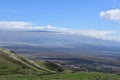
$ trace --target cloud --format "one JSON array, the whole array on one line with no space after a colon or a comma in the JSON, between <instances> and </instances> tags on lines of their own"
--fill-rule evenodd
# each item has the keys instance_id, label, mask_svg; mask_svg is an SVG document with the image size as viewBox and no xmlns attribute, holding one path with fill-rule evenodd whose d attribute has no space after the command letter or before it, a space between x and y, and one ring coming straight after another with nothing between
<instances>
[{"instance_id":1,"label":"cloud","mask_svg":"<svg viewBox=\"0 0 120 80\"><path fill-rule=\"evenodd\" d=\"M112 36L114 35L118 32L114 31L108 31L94 30L78 30L65 28L55 27L49 25L47 26L39 26L28 22L24 22L10 21L0 21L0 30L9 31L42 31L40 30L47 31L51 31L56 32L62 34L68 34L77 35L81 35L91 37L102 39L107 40L113 40L120 41L120 37L118 36Z\"/></svg>"},{"instance_id":2,"label":"cloud","mask_svg":"<svg viewBox=\"0 0 120 80\"><path fill-rule=\"evenodd\" d=\"M109 10L100 12L100 17L104 18L105 19L116 21L120 21L120 9L113 9Z\"/></svg>"},{"instance_id":3,"label":"cloud","mask_svg":"<svg viewBox=\"0 0 120 80\"><path fill-rule=\"evenodd\" d=\"M50 30L54 31L59 30L57 31L65 30L65 28L57 28L49 25L45 26L37 26L34 24L28 22L24 22L10 21L0 21L0 30L5 30L18 31L34 31L43 30L52 31Z\"/></svg>"},{"instance_id":4,"label":"cloud","mask_svg":"<svg viewBox=\"0 0 120 80\"><path fill-rule=\"evenodd\" d=\"M27 29L28 25L30 30L31 27L29 26L33 24L25 22L9 21L0 21L0 30L27 30L28 28Z\"/></svg>"},{"instance_id":5,"label":"cloud","mask_svg":"<svg viewBox=\"0 0 120 80\"><path fill-rule=\"evenodd\" d=\"M68 33L79 35L81 35L91 37L105 40L109 40L120 41L120 36L115 36L117 33L118 32L113 30L111 31L96 30L68 30Z\"/></svg>"}]
</instances>

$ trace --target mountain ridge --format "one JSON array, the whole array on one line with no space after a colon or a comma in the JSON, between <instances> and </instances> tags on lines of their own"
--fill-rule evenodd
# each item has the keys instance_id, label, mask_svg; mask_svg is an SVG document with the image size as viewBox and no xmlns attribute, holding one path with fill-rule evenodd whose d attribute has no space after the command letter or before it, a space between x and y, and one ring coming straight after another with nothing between
<instances>
[{"instance_id":1,"label":"mountain ridge","mask_svg":"<svg viewBox=\"0 0 120 80\"><path fill-rule=\"evenodd\" d=\"M23 56L16 54L14 51L2 48L0 48L0 74L5 73L3 74L7 74L7 72L13 72L11 71L18 73L19 75L19 70L20 72L23 68L23 71L20 73L24 73L24 70L27 72L27 70L31 72L32 73L37 73L35 72L40 73L40 72L43 73L41 72L45 73L43 72L48 73L55 73L55 71L53 71L42 66L41 66L33 61Z\"/></svg>"}]
</instances>

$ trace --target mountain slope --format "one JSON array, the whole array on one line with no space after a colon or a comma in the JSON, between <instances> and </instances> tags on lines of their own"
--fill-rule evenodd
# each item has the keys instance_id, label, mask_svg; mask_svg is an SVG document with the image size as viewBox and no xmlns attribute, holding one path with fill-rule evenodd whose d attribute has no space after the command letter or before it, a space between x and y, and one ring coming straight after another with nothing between
<instances>
[{"instance_id":1,"label":"mountain slope","mask_svg":"<svg viewBox=\"0 0 120 80\"><path fill-rule=\"evenodd\" d=\"M18 55L14 52L13 51L1 48L0 49L0 73L1 75L12 74L27 74L42 73L53 73L55 72L39 65L33 61L22 56Z\"/></svg>"}]
</instances>

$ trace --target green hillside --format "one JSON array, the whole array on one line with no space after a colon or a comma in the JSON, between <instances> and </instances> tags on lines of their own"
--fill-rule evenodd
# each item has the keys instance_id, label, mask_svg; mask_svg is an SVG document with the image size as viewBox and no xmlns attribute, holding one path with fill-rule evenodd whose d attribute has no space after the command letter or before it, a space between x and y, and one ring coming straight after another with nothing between
<instances>
[{"instance_id":1,"label":"green hillside","mask_svg":"<svg viewBox=\"0 0 120 80\"><path fill-rule=\"evenodd\" d=\"M17 74L25 75L26 74L43 74L47 73L45 74L51 73L55 73L55 71L53 71L44 67L39 65L33 61L29 59L24 57L25 56L21 56L10 50L5 49L1 48L0 51L0 75Z\"/></svg>"}]
</instances>

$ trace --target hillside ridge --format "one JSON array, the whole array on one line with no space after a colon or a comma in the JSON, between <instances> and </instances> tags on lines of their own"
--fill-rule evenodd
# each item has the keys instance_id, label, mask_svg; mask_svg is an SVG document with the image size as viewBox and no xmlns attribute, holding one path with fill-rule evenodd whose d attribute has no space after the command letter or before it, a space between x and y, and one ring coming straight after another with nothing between
<instances>
[{"instance_id":1,"label":"hillside ridge","mask_svg":"<svg viewBox=\"0 0 120 80\"><path fill-rule=\"evenodd\" d=\"M55 71L53 71L39 65L33 61L21 55L16 54L14 51L2 48L0 48L0 56L1 62L0 63L5 64L3 65L8 65L8 61L9 62L13 64L11 65L10 66L15 65L19 66L19 68L16 67L17 69L16 70L20 69L21 68L22 69L23 68L30 69L36 72L39 72L41 70L45 72L51 73L55 73ZM4 66L4 67L8 67L8 66ZM4 60L3 62L1 61ZM1 64L0 66L2 66Z\"/></svg>"}]
</instances>

